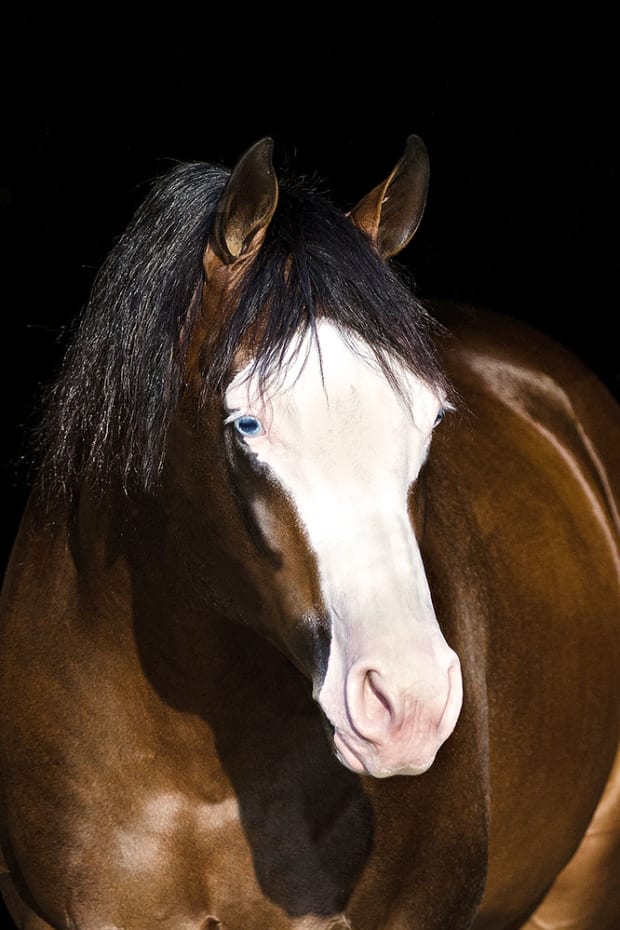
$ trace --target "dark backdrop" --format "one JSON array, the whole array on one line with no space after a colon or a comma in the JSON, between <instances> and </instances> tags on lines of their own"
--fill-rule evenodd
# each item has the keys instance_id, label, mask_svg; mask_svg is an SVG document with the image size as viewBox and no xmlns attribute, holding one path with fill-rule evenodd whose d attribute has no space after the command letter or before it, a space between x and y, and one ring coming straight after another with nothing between
<instances>
[{"instance_id":1,"label":"dark backdrop","mask_svg":"<svg viewBox=\"0 0 620 930\"><path fill-rule=\"evenodd\" d=\"M420 294L458 299L501 310L535 323L577 351L617 393L620 367L616 336L619 179L618 88L615 24L592 4L571 13L561 4L512 4L493 14L441 4L390 7L376 4L369 7L256 5L250 13L233 4L194 11L177 2L145 14L89 12L88 23L73 14L30 12L14 14L5 27L1 212L3 224L2 321L2 559L7 555L28 486L28 433L36 421L39 393L58 367L67 331L87 299L94 273L145 192L149 181L177 160L209 160L231 165L250 143L267 134L274 136L276 166L291 164L325 178L334 199L346 209L387 174L401 154L407 133L420 133L431 151L432 181L426 216L416 239L402 258L412 267Z\"/></svg>"}]
</instances>

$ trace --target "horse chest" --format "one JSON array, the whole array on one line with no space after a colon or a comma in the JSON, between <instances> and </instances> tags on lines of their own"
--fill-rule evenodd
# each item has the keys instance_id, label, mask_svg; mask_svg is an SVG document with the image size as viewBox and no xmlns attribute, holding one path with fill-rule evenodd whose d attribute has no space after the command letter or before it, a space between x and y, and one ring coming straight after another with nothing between
<instances>
[{"instance_id":1,"label":"horse chest","mask_svg":"<svg viewBox=\"0 0 620 930\"><path fill-rule=\"evenodd\" d=\"M152 927L189 930L219 926L224 930L293 930L321 930L342 926L336 899L341 892L329 867L321 863L321 843L314 838L315 852L309 857L310 837L296 835L291 811L281 810L279 820L272 819L274 812L266 810L261 822L251 820L256 816L242 809L234 794L214 803L195 802L180 792L162 791L146 794L131 816L103 831L98 823L94 845L83 844L81 868L87 863L87 881L73 881L79 892L71 915L79 926L104 926L131 930ZM94 835L90 826L83 825L83 834ZM289 842L283 842L283 826Z\"/></svg>"}]
</instances>

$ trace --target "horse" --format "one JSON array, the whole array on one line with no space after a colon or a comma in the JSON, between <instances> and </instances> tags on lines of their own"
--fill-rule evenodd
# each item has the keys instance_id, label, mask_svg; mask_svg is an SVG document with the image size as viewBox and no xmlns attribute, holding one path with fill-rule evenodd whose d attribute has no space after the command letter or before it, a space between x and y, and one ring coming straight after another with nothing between
<instances>
[{"instance_id":1,"label":"horse","mask_svg":"<svg viewBox=\"0 0 620 930\"><path fill-rule=\"evenodd\" d=\"M429 179L429 151L413 134L389 176L345 212L317 182L275 170L272 138L259 139L230 169L204 162L179 163L157 180L102 267L46 402L37 439L38 469L7 570L1 601L0 734L2 897L19 930L541 930L616 930L620 923L620 414L611 392L575 354L523 322L464 304L424 301L398 258L423 218Z\"/></svg>"}]
</instances>

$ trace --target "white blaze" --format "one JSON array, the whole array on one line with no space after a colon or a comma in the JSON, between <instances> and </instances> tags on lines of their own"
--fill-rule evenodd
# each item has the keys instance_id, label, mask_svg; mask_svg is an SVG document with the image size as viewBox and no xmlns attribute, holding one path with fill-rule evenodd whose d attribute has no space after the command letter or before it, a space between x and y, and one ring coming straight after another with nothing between
<instances>
[{"instance_id":1,"label":"white blaze","mask_svg":"<svg viewBox=\"0 0 620 930\"><path fill-rule=\"evenodd\" d=\"M452 683L452 704L440 743L451 733L460 709L460 675L454 674L459 661L445 643L437 623L419 549L408 516L407 497L425 459L441 400L426 384L402 368L403 397L392 388L366 345L358 339L346 340L334 325L324 320L318 326L320 353L308 337L297 359L288 365L284 379L262 398L256 382L242 371L232 382L225 396L229 411L257 417L265 427L261 436L245 440L252 452L267 465L287 493L301 520L316 559L323 595L332 619L330 655L326 677L315 695L335 728L338 753L349 767L382 775L397 771L422 771L429 766L438 747L424 735L441 718ZM391 718L402 711L407 718L408 734L399 734L399 749L377 747L378 739L366 740L360 720L363 716L373 734L383 713L393 734L401 723ZM380 683L381 700L368 697L374 682ZM415 699L422 709L411 710Z\"/></svg>"}]
</instances>

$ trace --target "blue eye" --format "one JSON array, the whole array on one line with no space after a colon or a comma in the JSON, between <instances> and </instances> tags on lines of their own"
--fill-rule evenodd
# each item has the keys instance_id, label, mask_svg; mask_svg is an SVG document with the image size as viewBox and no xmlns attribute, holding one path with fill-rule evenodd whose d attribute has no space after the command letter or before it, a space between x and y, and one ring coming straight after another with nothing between
<instances>
[{"instance_id":1,"label":"blue eye","mask_svg":"<svg viewBox=\"0 0 620 930\"><path fill-rule=\"evenodd\" d=\"M445 409L441 408L438 412L435 419L433 426L433 428L434 428L439 425L444 418L445 414Z\"/></svg>"},{"instance_id":2,"label":"blue eye","mask_svg":"<svg viewBox=\"0 0 620 930\"><path fill-rule=\"evenodd\" d=\"M234 420L234 426L236 430L242 437L249 438L253 438L261 435L264 431L261 421L255 417L245 415L247 416L241 416Z\"/></svg>"}]
</instances>

